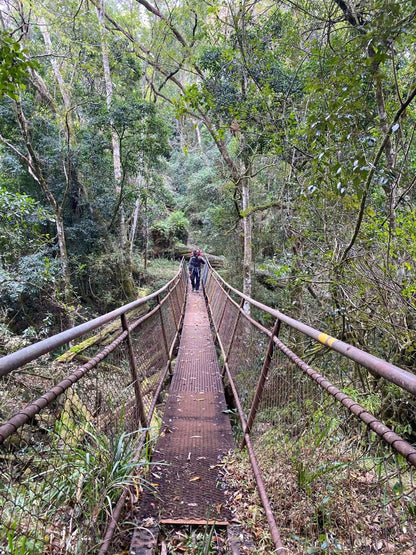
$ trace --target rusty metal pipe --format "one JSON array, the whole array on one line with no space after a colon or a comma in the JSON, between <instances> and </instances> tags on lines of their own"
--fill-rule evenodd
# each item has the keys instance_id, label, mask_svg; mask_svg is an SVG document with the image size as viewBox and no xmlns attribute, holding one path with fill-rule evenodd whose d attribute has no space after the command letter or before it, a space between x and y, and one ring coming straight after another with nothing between
<instances>
[{"instance_id":1,"label":"rusty metal pipe","mask_svg":"<svg viewBox=\"0 0 416 555\"><path fill-rule=\"evenodd\" d=\"M131 373L136 402L136 410L135 419L143 426L147 426L147 421L143 401L135 357L130 331L126 315L124 312L121 316L122 327L127 333L126 340L130 371Z\"/></svg>"},{"instance_id":2,"label":"rusty metal pipe","mask_svg":"<svg viewBox=\"0 0 416 555\"><path fill-rule=\"evenodd\" d=\"M245 442L248 451L251 464L259 493L269 526L276 551L277 552L286 551L281 541L280 534L277 527L266 491L259 467L254 452L249 434L245 433Z\"/></svg>"},{"instance_id":3,"label":"rusty metal pipe","mask_svg":"<svg viewBox=\"0 0 416 555\"><path fill-rule=\"evenodd\" d=\"M0 445L19 428L28 422L32 418L69 388L81 379L87 372L93 368L120 345L127 336L127 331L125 331L114 341L92 359L56 385L39 398L28 405L12 417L4 424L0 428Z\"/></svg>"},{"instance_id":4,"label":"rusty metal pipe","mask_svg":"<svg viewBox=\"0 0 416 555\"><path fill-rule=\"evenodd\" d=\"M85 323L24 348L14 353L5 356L0 359L0 376L3 376L40 356L50 352L72 341L77 338L110 322L121 315L139 307L163 293L176 281L181 269L174 278L158 291L138 300L132 302L104 315Z\"/></svg>"},{"instance_id":5,"label":"rusty metal pipe","mask_svg":"<svg viewBox=\"0 0 416 555\"><path fill-rule=\"evenodd\" d=\"M217 328L218 330L217 334L218 333L219 333L224 316L226 307L226 302L223 303L223 307L221 313L221 314Z\"/></svg>"},{"instance_id":6,"label":"rusty metal pipe","mask_svg":"<svg viewBox=\"0 0 416 555\"><path fill-rule=\"evenodd\" d=\"M232 333L230 338L230 342L227 349L227 353L225 355L225 362L227 362L231 351L235 336L238 326L240 320L241 314L245 314L242 308L243 304L243 300L241 300L241 302L239 306L237 304L238 310L238 311L236 319L234 323Z\"/></svg>"},{"instance_id":7,"label":"rusty metal pipe","mask_svg":"<svg viewBox=\"0 0 416 555\"><path fill-rule=\"evenodd\" d=\"M162 373L162 375L159 381L159 383L154 395L153 398L149 411L147 423L147 426L150 427L151 421L157 402L157 400L159 396L161 391L169 369L169 363L167 363Z\"/></svg>"},{"instance_id":8,"label":"rusty metal pipe","mask_svg":"<svg viewBox=\"0 0 416 555\"><path fill-rule=\"evenodd\" d=\"M159 297L157 297L159 309L160 322L163 340L163 343L165 348L165 352L168 360L169 366L170 368L170 359L169 350L165 328L163 314L162 315L161 305Z\"/></svg>"},{"instance_id":9,"label":"rusty metal pipe","mask_svg":"<svg viewBox=\"0 0 416 555\"><path fill-rule=\"evenodd\" d=\"M280 320L276 320L270 339L267 352L263 364L262 369L248 418L244 436L250 433L255 417L257 413L261 398L264 388L273 354L274 348L274 338L278 336L280 328ZM241 447L241 449L244 445L244 438Z\"/></svg>"},{"instance_id":10,"label":"rusty metal pipe","mask_svg":"<svg viewBox=\"0 0 416 555\"><path fill-rule=\"evenodd\" d=\"M406 458L409 463L416 467L416 448L411 445L376 418L363 407L345 394L320 374L312 368L285 345L277 338L273 338L277 347L304 372L330 394L340 402L352 413L366 424L380 437L395 450Z\"/></svg>"},{"instance_id":11,"label":"rusty metal pipe","mask_svg":"<svg viewBox=\"0 0 416 555\"><path fill-rule=\"evenodd\" d=\"M281 312L256 301L232 287L227 283L211 267L211 270L222 283L242 299L249 302L253 306L258 308L280 320L288 325L292 328L313 339L363 366L368 369L373 371L387 380L399 386L412 394L416 395L416 375L383 360L360 349L328 335L288 316Z\"/></svg>"},{"instance_id":12,"label":"rusty metal pipe","mask_svg":"<svg viewBox=\"0 0 416 555\"><path fill-rule=\"evenodd\" d=\"M247 426L245 417L244 413L238 393L238 391L231 373L229 368L228 363L225 363L225 369L233 394L239 415L243 433Z\"/></svg>"}]
</instances>

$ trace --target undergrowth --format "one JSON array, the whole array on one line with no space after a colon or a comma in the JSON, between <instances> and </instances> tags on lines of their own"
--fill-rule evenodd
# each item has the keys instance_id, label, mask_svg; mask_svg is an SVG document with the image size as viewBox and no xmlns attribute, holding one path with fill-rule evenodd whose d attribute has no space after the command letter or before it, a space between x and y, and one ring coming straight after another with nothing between
<instances>
[{"instance_id":1,"label":"undergrowth","mask_svg":"<svg viewBox=\"0 0 416 555\"><path fill-rule=\"evenodd\" d=\"M262 434L255 442L255 450L280 534L288 553L295 555L305 554L388 554L413 555L415 546L415 503L412 473L399 458L370 456L356 448L353 456L342 442L332 442L331 449L322 442L318 445L311 439L291 442L288 438L278 438L274 428ZM238 452L227 459L227 480L231 493L230 503L234 516L253 539L256 545L254 550L242 548L242 553L273 553L273 547L270 540L267 521L257 493L248 457L246 452Z\"/></svg>"},{"instance_id":2,"label":"undergrowth","mask_svg":"<svg viewBox=\"0 0 416 555\"><path fill-rule=\"evenodd\" d=\"M24 445L19 454L14 451L13 464L22 463L22 469L10 468L2 461L3 476L13 476L13 480L5 479L0 488L0 495L3 505L0 531L2 552L17 555L49 553L66 553L83 555L95 552L100 542L108 516L124 488L141 480L137 472L148 462L141 460L135 463L134 458L138 439L143 430L127 433L120 427L110 435L98 432L88 425L84 425L82 436L63 437L69 432L63 430L61 421L57 421L55 428L49 435L48 442L44 442L29 458L30 465L24 462L27 458Z\"/></svg>"}]
</instances>

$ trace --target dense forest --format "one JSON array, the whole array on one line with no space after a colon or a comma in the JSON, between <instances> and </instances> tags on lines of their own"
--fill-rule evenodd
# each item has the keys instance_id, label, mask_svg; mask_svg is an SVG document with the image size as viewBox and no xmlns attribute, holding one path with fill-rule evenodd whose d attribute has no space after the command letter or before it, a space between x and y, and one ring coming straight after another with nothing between
<instances>
[{"instance_id":1,"label":"dense forest","mask_svg":"<svg viewBox=\"0 0 416 555\"><path fill-rule=\"evenodd\" d=\"M2 335L18 334L33 341L133 299L149 279L148 271L158 258L174 259L192 245L224 258L227 279L253 297L403 367L413 367L415 338L416 244L415 186L416 6L414 1L291 0L211 1L177 0L151 3L146 0L65 0L38 2L7 0L1 3L0 66L0 291Z\"/></svg>"},{"instance_id":2,"label":"dense forest","mask_svg":"<svg viewBox=\"0 0 416 555\"><path fill-rule=\"evenodd\" d=\"M173 431L161 425L166 384L173 375L186 288L179 262L196 246L217 266L222 277L246 296L211 286L222 315L210 313L223 379L233 433L241 448L221 459L223 483L237 518L250 532L242 541L244 553L269 554L273 547L244 449L250 432L274 514L288 553L415 553L415 451L402 455L416 441L414 390L400 376L415 379L416 311L416 0L4 0L0 0L0 357L135 300L136 337L125 315L49 362L41 357L24 371L1 373L0 419L14 429L1 439L0 528L10 553L97 553L121 490L131 493L113 553L125 553L139 492L136 467L147 466L150 450L139 460L136 433L142 434L140 448ZM336 338L407 370L395 379L362 362L332 346ZM322 331L317 338L281 324L281 312ZM226 353L217 328L227 320L230 339ZM204 530L204 550L187 553L226 553L207 549L215 531ZM167 532L182 553L186 535ZM148 295L175 277L175 285L153 295L151 304ZM140 405L140 421L129 420L135 401ZM237 412L249 414L248 423L237 424ZM239 408L232 372L244 407ZM265 311L246 295L272 308ZM202 487L201 475L188 481ZM172 345L165 337L170 322ZM160 356L168 356L163 372Z\"/></svg>"}]
</instances>

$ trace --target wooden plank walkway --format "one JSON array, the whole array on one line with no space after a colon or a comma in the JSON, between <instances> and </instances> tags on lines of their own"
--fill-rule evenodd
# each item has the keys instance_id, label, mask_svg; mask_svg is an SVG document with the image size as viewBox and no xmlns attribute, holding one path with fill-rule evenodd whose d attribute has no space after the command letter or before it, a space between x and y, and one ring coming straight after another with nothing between
<instances>
[{"instance_id":1,"label":"wooden plank walkway","mask_svg":"<svg viewBox=\"0 0 416 555\"><path fill-rule=\"evenodd\" d=\"M154 485L155 493L145 492L140 512L142 518L152 517L161 523L202 524L209 523L226 524L229 516L221 486L220 460L234 445L230 421L228 416L221 376L203 293L188 293L183 329L177 360L166 406L160 436L154 450L149 480Z\"/></svg>"}]
</instances>

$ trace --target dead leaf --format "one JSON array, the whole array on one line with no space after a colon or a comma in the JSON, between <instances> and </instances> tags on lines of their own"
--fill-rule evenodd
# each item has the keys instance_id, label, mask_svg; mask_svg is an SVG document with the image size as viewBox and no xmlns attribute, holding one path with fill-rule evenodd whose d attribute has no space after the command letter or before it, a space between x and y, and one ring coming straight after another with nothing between
<instances>
[{"instance_id":1,"label":"dead leaf","mask_svg":"<svg viewBox=\"0 0 416 555\"><path fill-rule=\"evenodd\" d=\"M196 477L192 477L190 480L190 482L198 481L202 480L202 477L198 476L194 476Z\"/></svg>"}]
</instances>

